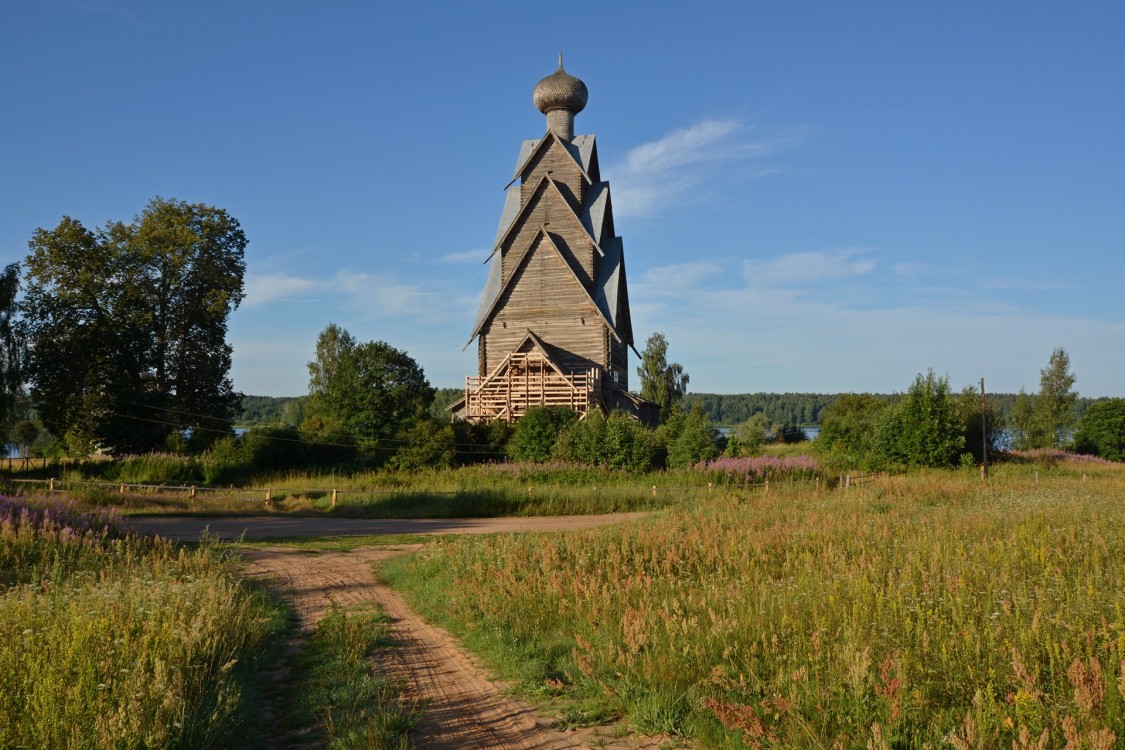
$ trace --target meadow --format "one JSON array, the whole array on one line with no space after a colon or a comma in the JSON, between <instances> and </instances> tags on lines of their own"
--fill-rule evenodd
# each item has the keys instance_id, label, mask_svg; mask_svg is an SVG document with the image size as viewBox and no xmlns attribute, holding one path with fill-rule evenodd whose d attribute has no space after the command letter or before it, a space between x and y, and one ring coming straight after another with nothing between
<instances>
[{"instance_id":1,"label":"meadow","mask_svg":"<svg viewBox=\"0 0 1125 750\"><path fill-rule=\"evenodd\" d=\"M1086 748L1108 750L1125 731L1125 466L1039 455L1032 463L996 466L987 484L966 470L864 478L847 489L804 482L722 489L632 524L567 534L450 538L388 564L383 572L424 615L444 624L529 695L556 702L560 723L568 726L622 716L638 731L688 736L709 748Z\"/></svg>"},{"instance_id":2,"label":"meadow","mask_svg":"<svg viewBox=\"0 0 1125 750\"><path fill-rule=\"evenodd\" d=\"M258 667L286 626L285 612L263 595L244 586L226 553L209 543L190 549L119 532L112 514L81 513L70 507L0 497L0 747L70 748L258 747L255 702L260 699Z\"/></svg>"},{"instance_id":3,"label":"meadow","mask_svg":"<svg viewBox=\"0 0 1125 750\"><path fill-rule=\"evenodd\" d=\"M676 470L637 475L610 469L560 463L491 463L453 469L408 471L314 472L306 471L259 474L250 487L196 487L195 496L175 479L182 457L158 455L125 458L112 468L113 481L91 479L89 467L60 471L52 486L56 492L87 506L113 506L128 514L184 513L205 514L294 514L392 518L563 515L650 510L678 504L691 497L728 486L774 480L834 483L836 478L818 469L815 461L806 455L719 460L714 468ZM35 483L11 483L8 488L48 490L48 479L39 477ZM108 472L104 464L97 464L99 473Z\"/></svg>"}]
</instances>

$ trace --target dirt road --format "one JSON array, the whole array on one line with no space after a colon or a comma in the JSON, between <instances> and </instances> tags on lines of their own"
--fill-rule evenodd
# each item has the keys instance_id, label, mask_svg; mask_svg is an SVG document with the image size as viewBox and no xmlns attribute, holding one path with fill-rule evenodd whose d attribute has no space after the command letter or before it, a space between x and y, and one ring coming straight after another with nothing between
<instances>
[{"instance_id":1,"label":"dirt road","mask_svg":"<svg viewBox=\"0 0 1125 750\"><path fill-rule=\"evenodd\" d=\"M558 531L588 528L642 517L645 513L619 513L602 515L449 519L369 519L263 516L240 517L134 516L122 519L127 526L142 534L156 534L181 541L197 541L206 528L211 536L228 540L244 535L249 539L296 537L353 536L404 534L482 534L527 531Z\"/></svg>"},{"instance_id":2,"label":"dirt road","mask_svg":"<svg viewBox=\"0 0 1125 750\"><path fill-rule=\"evenodd\" d=\"M379 668L407 685L407 698L429 704L415 739L420 750L577 750L584 748L654 750L665 745L659 738L624 737L613 727L564 732L551 728L551 720L524 702L510 698L445 630L422 621L400 596L379 579L374 569L380 561L413 548L405 547L361 547L349 552L307 552L277 546L245 551L249 574L267 581L292 604L298 616L301 635L292 650L299 650L303 641L333 604L346 608L375 604L390 616L395 647L382 651ZM129 524L140 530L193 540L206 525L212 533L234 537L246 531L248 537L398 533L489 533L513 531L545 531L581 528L624 520L641 514L621 514L613 516L437 521L357 521L338 519L283 519L261 518L221 519L151 518ZM275 737L278 747L307 747L318 739L306 731L301 737ZM277 520L299 522L278 525Z\"/></svg>"}]
</instances>

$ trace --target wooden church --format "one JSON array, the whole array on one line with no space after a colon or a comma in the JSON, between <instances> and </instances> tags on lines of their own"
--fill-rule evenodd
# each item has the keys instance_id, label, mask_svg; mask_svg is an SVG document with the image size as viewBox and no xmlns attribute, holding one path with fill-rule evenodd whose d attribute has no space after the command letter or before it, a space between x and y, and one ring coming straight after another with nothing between
<instances>
[{"instance_id":1,"label":"wooden church","mask_svg":"<svg viewBox=\"0 0 1125 750\"><path fill-rule=\"evenodd\" d=\"M544 136L523 142L509 185L495 242L487 262L491 266L469 344L478 340L478 374L467 378L464 398L451 406L454 417L471 421L516 420L531 406L569 406L583 417L592 409L628 411L643 422L653 424L658 420L658 407L628 392L628 349L634 349L622 241L615 233L609 184L601 179L594 135L574 135L574 117L587 105L588 89L581 80L564 72L561 55L558 70L538 83L532 96L536 107L547 116Z\"/></svg>"}]
</instances>

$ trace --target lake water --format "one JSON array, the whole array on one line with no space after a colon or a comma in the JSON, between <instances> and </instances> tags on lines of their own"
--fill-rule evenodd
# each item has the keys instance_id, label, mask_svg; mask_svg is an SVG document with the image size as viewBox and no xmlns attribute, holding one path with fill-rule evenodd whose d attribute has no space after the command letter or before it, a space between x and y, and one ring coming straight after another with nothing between
<instances>
[{"instance_id":1,"label":"lake water","mask_svg":"<svg viewBox=\"0 0 1125 750\"><path fill-rule=\"evenodd\" d=\"M820 426L806 426L802 428L809 440L815 439L820 434ZM729 437L731 429L728 425L723 427L718 427L717 430L724 438Z\"/></svg>"}]
</instances>

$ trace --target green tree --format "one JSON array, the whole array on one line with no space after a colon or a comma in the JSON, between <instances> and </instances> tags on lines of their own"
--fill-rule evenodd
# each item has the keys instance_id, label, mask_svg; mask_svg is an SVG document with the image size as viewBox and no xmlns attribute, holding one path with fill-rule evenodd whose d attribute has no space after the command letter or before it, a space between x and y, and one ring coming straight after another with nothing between
<instances>
[{"instance_id":1,"label":"green tree","mask_svg":"<svg viewBox=\"0 0 1125 750\"><path fill-rule=\"evenodd\" d=\"M334 323L330 323L319 335L316 344L315 360L308 363L309 379L309 404L305 407L309 412L314 413L324 410L323 402L338 369L340 360L355 349L357 343L351 334Z\"/></svg>"},{"instance_id":2,"label":"green tree","mask_svg":"<svg viewBox=\"0 0 1125 750\"><path fill-rule=\"evenodd\" d=\"M956 465L964 448L964 437L959 406L950 389L948 377L936 377L931 369L925 376L919 374L901 401L885 412L880 424L877 441L884 463L921 467L943 467Z\"/></svg>"},{"instance_id":3,"label":"green tree","mask_svg":"<svg viewBox=\"0 0 1125 750\"><path fill-rule=\"evenodd\" d=\"M752 456L760 454L772 427L764 414L759 412L731 428L730 438L728 444L728 454L733 457L744 456ZM737 445L736 449L730 450L730 444Z\"/></svg>"},{"instance_id":4,"label":"green tree","mask_svg":"<svg viewBox=\"0 0 1125 750\"><path fill-rule=\"evenodd\" d=\"M343 329L330 324L318 337L318 361L310 363L310 397L301 431L307 433L306 424L318 421L370 446L381 445L384 449L406 422L423 416L435 394L420 365L405 352L381 341L358 343Z\"/></svg>"},{"instance_id":5,"label":"green tree","mask_svg":"<svg viewBox=\"0 0 1125 750\"><path fill-rule=\"evenodd\" d=\"M0 272L0 429L11 421L14 406L23 386L21 368L24 353L21 339L13 319L17 309L17 296L19 289L19 266L11 263Z\"/></svg>"},{"instance_id":6,"label":"green tree","mask_svg":"<svg viewBox=\"0 0 1125 750\"><path fill-rule=\"evenodd\" d=\"M14 425L12 429L12 436L20 450L22 456L29 456L36 441L39 437L41 432L39 427L34 421L28 420L21 420Z\"/></svg>"},{"instance_id":7,"label":"green tree","mask_svg":"<svg viewBox=\"0 0 1125 750\"><path fill-rule=\"evenodd\" d=\"M1040 390L1035 402L1037 420L1049 443L1046 447L1059 446L1069 441L1071 431L1075 424L1075 408L1078 396L1074 390L1075 376L1071 371L1069 357L1064 349L1058 348L1052 352L1047 367L1040 371Z\"/></svg>"},{"instance_id":8,"label":"green tree","mask_svg":"<svg viewBox=\"0 0 1125 750\"><path fill-rule=\"evenodd\" d=\"M645 349L641 354L641 365L636 369L641 382L641 397L659 405L661 423L667 421L673 409L684 398L689 380L689 376L680 364L667 362L667 353L668 343L663 333L655 332L648 338Z\"/></svg>"},{"instance_id":9,"label":"green tree","mask_svg":"<svg viewBox=\"0 0 1125 750\"><path fill-rule=\"evenodd\" d=\"M676 408L666 423L662 427L667 448L667 463L670 468L684 468L715 458L718 454L718 433L711 424L705 412L698 405L686 414Z\"/></svg>"},{"instance_id":10,"label":"green tree","mask_svg":"<svg viewBox=\"0 0 1125 750\"><path fill-rule=\"evenodd\" d=\"M656 450L656 443L654 433L628 414L621 411L615 411L606 416L599 410L591 410L584 420L573 423L560 432L556 441L553 458L636 473L648 471L653 467Z\"/></svg>"},{"instance_id":11,"label":"green tree","mask_svg":"<svg viewBox=\"0 0 1125 750\"><path fill-rule=\"evenodd\" d=\"M453 466L456 458L454 429L449 421L438 421L426 415L418 419L410 420L397 436L398 446L392 461L394 468L403 471L417 471L429 468L448 468Z\"/></svg>"},{"instance_id":12,"label":"green tree","mask_svg":"<svg viewBox=\"0 0 1125 750\"><path fill-rule=\"evenodd\" d=\"M529 408L516 423L508 447L512 457L519 461L544 462L550 458L559 434L577 421L577 414L571 409L564 407L535 406Z\"/></svg>"},{"instance_id":13,"label":"green tree","mask_svg":"<svg viewBox=\"0 0 1125 750\"><path fill-rule=\"evenodd\" d=\"M848 468L871 468L876 461L877 448L876 441L883 415L890 403L888 399L869 394L842 394L821 411L821 430L814 444L814 449L831 463Z\"/></svg>"},{"instance_id":14,"label":"green tree","mask_svg":"<svg viewBox=\"0 0 1125 750\"><path fill-rule=\"evenodd\" d=\"M1036 396L1028 394L1022 387L1017 395L1009 416L1009 422L1013 435L1013 447L1023 450L1047 447L1051 442L1048 433L1039 418L1039 414L1036 404Z\"/></svg>"},{"instance_id":15,"label":"green tree","mask_svg":"<svg viewBox=\"0 0 1125 750\"><path fill-rule=\"evenodd\" d=\"M1111 461L1125 461L1125 399L1117 398L1094 403L1088 407L1079 422L1075 440L1075 449L1081 453L1095 455Z\"/></svg>"},{"instance_id":16,"label":"green tree","mask_svg":"<svg viewBox=\"0 0 1125 750\"><path fill-rule=\"evenodd\" d=\"M67 216L52 230L39 229L33 235L27 260L27 290L22 307L30 354L27 367L34 402L47 429L66 438L75 451L99 442L122 451L145 451L164 445L170 433L191 427L195 440L204 442L229 430L241 400L229 380L232 350L226 339L228 317L243 299L245 236L236 220L221 209L155 197L131 223L111 222L94 233Z\"/></svg>"}]
</instances>

